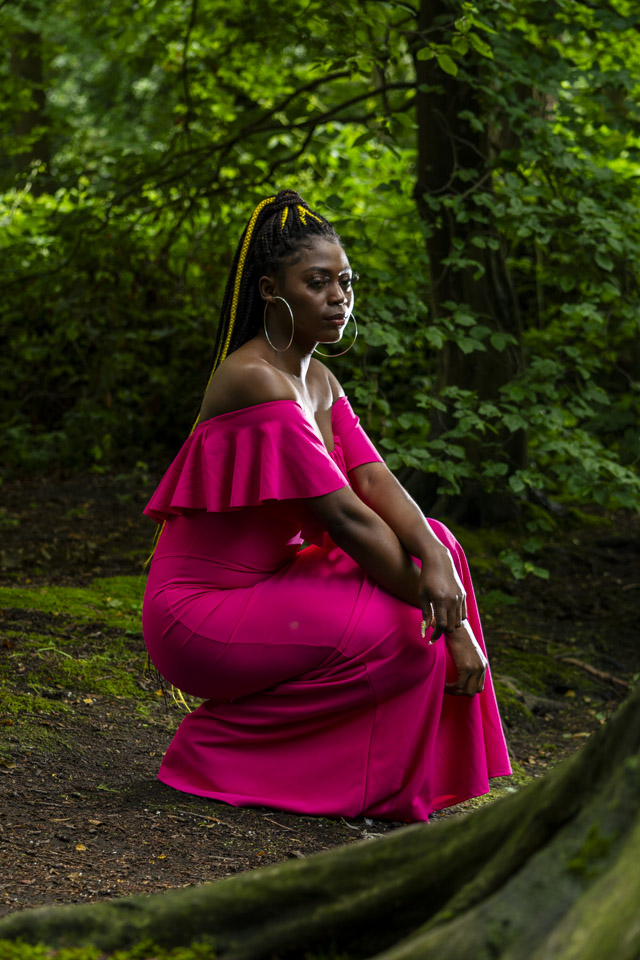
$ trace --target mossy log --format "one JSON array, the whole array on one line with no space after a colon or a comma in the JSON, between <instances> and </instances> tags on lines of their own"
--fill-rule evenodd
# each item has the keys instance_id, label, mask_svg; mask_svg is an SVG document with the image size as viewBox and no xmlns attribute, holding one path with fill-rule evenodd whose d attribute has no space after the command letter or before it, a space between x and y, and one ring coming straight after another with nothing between
<instances>
[{"instance_id":1,"label":"mossy log","mask_svg":"<svg viewBox=\"0 0 640 960\"><path fill-rule=\"evenodd\" d=\"M149 940L164 948L211 940L217 960L257 960L261 958L299 958L336 952L342 957L390 960L504 958L510 960L600 960L605 956L636 960L640 950L640 687L578 754L520 792L465 816L433 826L414 825L380 838L194 888L85 905L31 910L0 920L0 938L42 942L51 947L93 945L107 952Z\"/></svg>"}]
</instances>

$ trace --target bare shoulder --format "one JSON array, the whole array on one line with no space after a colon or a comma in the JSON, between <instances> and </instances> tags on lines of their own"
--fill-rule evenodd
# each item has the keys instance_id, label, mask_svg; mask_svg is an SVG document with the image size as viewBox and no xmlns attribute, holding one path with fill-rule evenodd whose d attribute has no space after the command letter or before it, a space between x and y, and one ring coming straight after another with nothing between
<instances>
[{"instance_id":1,"label":"bare shoulder","mask_svg":"<svg viewBox=\"0 0 640 960\"><path fill-rule=\"evenodd\" d=\"M218 415L277 400L297 400L296 395L290 383L277 369L261 358L239 357L235 353L224 361L214 375L205 395L200 413L200 421L205 420Z\"/></svg>"},{"instance_id":2,"label":"bare shoulder","mask_svg":"<svg viewBox=\"0 0 640 960\"><path fill-rule=\"evenodd\" d=\"M326 388L330 391L331 399L331 403L335 402L336 400L345 395L342 387L337 378L327 366L314 358L312 362L312 366L314 378Z\"/></svg>"}]
</instances>

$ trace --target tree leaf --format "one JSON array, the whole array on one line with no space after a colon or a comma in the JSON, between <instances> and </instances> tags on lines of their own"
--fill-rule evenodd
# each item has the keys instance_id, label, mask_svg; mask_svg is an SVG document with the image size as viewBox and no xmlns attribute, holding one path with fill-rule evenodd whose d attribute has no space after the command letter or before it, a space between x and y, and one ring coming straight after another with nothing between
<instances>
[{"instance_id":1,"label":"tree leaf","mask_svg":"<svg viewBox=\"0 0 640 960\"><path fill-rule=\"evenodd\" d=\"M476 34L470 32L466 34L469 41L476 51L486 58L493 58L493 50L489 45Z\"/></svg>"},{"instance_id":2,"label":"tree leaf","mask_svg":"<svg viewBox=\"0 0 640 960\"><path fill-rule=\"evenodd\" d=\"M596 250L594 257L597 264L603 269L607 271L613 270L613 261L599 250Z\"/></svg>"},{"instance_id":3,"label":"tree leaf","mask_svg":"<svg viewBox=\"0 0 640 960\"><path fill-rule=\"evenodd\" d=\"M448 54L444 53L438 53L436 56L439 67L446 73L455 77L458 73L458 66Z\"/></svg>"}]
</instances>

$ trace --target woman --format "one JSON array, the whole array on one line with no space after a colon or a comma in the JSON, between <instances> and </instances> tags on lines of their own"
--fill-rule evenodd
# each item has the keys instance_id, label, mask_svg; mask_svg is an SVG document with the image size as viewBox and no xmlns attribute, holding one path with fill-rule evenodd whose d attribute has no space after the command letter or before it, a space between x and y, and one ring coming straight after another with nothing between
<instances>
[{"instance_id":1,"label":"woman","mask_svg":"<svg viewBox=\"0 0 640 960\"><path fill-rule=\"evenodd\" d=\"M318 345L338 344L352 315L354 276L334 228L291 190L260 202L241 237L225 292L214 367L196 426L144 512L164 525L151 568L143 612L144 635L153 662L170 683L206 702L184 719L163 761L159 778L177 789L239 805L262 805L311 814L378 817L405 821L426 820L430 812L488 791L488 777L508 774L510 768L483 648L481 631L465 557L451 534L438 521L426 521L369 441L333 373L313 355Z\"/></svg>"}]
</instances>

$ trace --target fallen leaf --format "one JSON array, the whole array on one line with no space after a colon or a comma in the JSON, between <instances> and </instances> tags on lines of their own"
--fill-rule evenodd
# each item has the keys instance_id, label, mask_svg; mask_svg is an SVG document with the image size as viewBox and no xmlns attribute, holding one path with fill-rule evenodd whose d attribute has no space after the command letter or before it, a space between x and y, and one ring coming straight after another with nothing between
<instances>
[{"instance_id":1,"label":"fallen leaf","mask_svg":"<svg viewBox=\"0 0 640 960\"><path fill-rule=\"evenodd\" d=\"M78 851L86 851L87 847L83 844L79 843L78 845L77 843L75 849Z\"/></svg>"}]
</instances>

